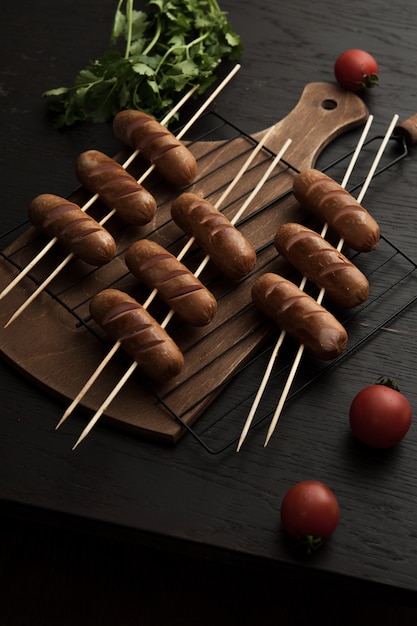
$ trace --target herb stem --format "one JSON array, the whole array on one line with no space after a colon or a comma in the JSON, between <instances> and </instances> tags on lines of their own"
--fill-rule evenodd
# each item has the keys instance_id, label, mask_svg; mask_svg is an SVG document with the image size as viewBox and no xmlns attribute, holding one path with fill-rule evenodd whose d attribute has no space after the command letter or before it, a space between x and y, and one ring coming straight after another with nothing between
<instances>
[{"instance_id":1,"label":"herb stem","mask_svg":"<svg viewBox=\"0 0 417 626\"><path fill-rule=\"evenodd\" d=\"M127 28L126 45L124 57L125 59L129 58L132 39L133 17L133 0L127 0L126 5L126 16Z\"/></svg>"},{"instance_id":2,"label":"herb stem","mask_svg":"<svg viewBox=\"0 0 417 626\"><path fill-rule=\"evenodd\" d=\"M207 31L207 32L187 44L177 45L173 46L169 48L161 59L155 71L155 75L157 75L161 67L165 63L168 56L174 52L174 51L184 49L186 53L187 58L189 58L189 54L191 47L195 46L203 41L211 34Z\"/></svg>"},{"instance_id":3,"label":"herb stem","mask_svg":"<svg viewBox=\"0 0 417 626\"><path fill-rule=\"evenodd\" d=\"M160 16L158 15L156 19L156 26L154 35L152 39L142 54L144 55L148 55L149 53L159 40L162 30L162 22Z\"/></svg>"}]
</instances>

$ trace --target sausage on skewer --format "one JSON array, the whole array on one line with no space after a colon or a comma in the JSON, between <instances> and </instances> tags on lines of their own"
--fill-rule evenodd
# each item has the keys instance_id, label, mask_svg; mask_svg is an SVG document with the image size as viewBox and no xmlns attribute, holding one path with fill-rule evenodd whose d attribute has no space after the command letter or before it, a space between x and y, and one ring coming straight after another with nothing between
<instances>
[{"instance_id":1,"label":"sausage on skewer","mask_svg":"<svg viewBox=\"0 0 417 626\"><path fill-rule=\"evenodd\" d=\"M125 110L116 114L113 123L113 130L116 137L125 144L133 149L138 150L143 157L151 162L164 178L174 185L180 187L187 186L193 182L197 171L197 163L194 157L187 147L153 117L143 112L135 110Z\"/></svg>"},{"instance_id":2,"label":"sausage on skewer","mask_svg":"<svg viewBox=\"0 0 417 626\"><path fill-rule=\"evenodd\" d=\"M77 159L75 168L77 177L83 186L91 192L98 195L100 199L110 210L114 210L125 222L135 225L143 225L149 223L154 216L157 206L156 201L153 196L126 171L121 164L97 150L89 150L82 153Z\"/></svg>"},{"instance_id":3,"label":"sausage on skewer","mask_svg":"<svg viewBox=\"0 0 417 626\"><path fill-rule=\"evenodd\" d=\"M374 250L380 239L380 228L376 221L360 203L355 200L351 194L333 179L316 169L307 169L300 172L295 178L293 184L293 192L296 199L306 208L316 215L323 223L327 223L349 247L358 252L368 252Z\"/></svg>"},{"instance_id":4,"label":"sausage on skewer","mask_svg":"<svg viewBox=\"0 0 417 626\"><path fill-rule=\"evenodd\" d=\"M324 289L329 298L339 306L345 308L351 308L362 303L369 297L369 282L358 268L319 234L312 230L298 223L286 223L277 230L274 240L276 250L304 276L317 286Z\"/></svg>"},{"instance_id":5,"label":"sausage on skewer","mask_svg":"<svg viewBox=\"0 0 417 626\"><path fill-rule=\"evenodd\" d=\"M274 273L266 273L256 280L252 288L252 299L256 306L301 345L305 347L307 351L315 357L322 360L331 360L337 357L347 345L348 337L345 329L331 313L292 282Z\"/></svg>"},{"instance_id":6,"label":"sausage on skewer","mask_svg":"<svg viewBox=\"0 0 417 626\"><path fill-rule=\"evenodd\" d=\"M148 312L145 308L134 299L120 290L110 288L102 291L94 296L90 303L90 312L92 317L101 328L115 341L119 341L126 352L150 378L159 382L164 382L178 375L184 364L184 357L176 344L168 334Z\"/></svg>"},{"instance_id":7,"label":"sausage on skewer","mask_svg":"<svg viewBox=\"0 0 417 626\"><path fill-rule=\"evenodd\" d=\"M74 203L53 194L41 194L30 202L28 211L29 219L36 228L50 236L55 238L68 250L87 263L96 266L107 264L114 256L116 252L116 243L110 233L93 218L81 210L79 206Z\"/></svg>"},{"instance_id":8,"label":"sausage on skewer","mask_svg":"<svg viewBox=\"0 0 417 626\"><path fill-rule=\"evenodd\" d=\"M226 216L206 200L193 193L182 193L173 203L171 207L171 214L174 221L187 235L194 237L197 243L210 258L213 263L228 277L234 280L238 280L248 275L256 265L256 253L251 244L229 220Z\"/></svg>"},{"instance_id":9,"label":"sausage on skewer","mask_svg":"<svg viewBox=\"0 0 417 626\"><path fill-rule=\"evenodd\" d=\"M158 244L146 239L142 239L132 244L126 252L125 261L127 266L134 276L151 289L156 289L160 298L187 323L194 326L204 326L211 322L217 310L217 303L215 298L212 294L191 271L174 256Z\"/></svg>"}]
</instances>

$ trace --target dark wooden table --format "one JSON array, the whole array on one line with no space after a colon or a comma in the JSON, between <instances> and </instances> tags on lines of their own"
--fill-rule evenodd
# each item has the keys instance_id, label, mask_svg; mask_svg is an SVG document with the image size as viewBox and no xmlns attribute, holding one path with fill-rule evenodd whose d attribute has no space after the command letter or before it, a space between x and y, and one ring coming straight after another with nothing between
<instances>
[{"instance_id":1,"label":"dark wooden table","mask_svg":"<svg viewBox=\"0 0 417 626\"><path fill-rule=\"evenodd\" d=\"M383 453L364 449L352 440L348 426L348 407L356 391L382 374L394 375L416 410L416 306L409 307L356 351L289 401L270 445L263 449L266 422L253 430L239 455L232 447L213 455L188 434L174 447L165 447L99 423L87 442L73 453L70 448L86 419L77 413L62 432L53 430L63 404L32 384L6 362L0 362L0 496L5 525L0 560L3 594L1 624L166 623L268 623L280 615L284 623L309 623L309 609L320 614L323 623L349 623L365 614L365 623L374 623L374 604L380 596L390 605L378 614L378 623L414 623L417 582L417 432L414 424L401 446ZM346 48L364 48L373 53L380 63L380 87L364 96L374 119L373 135L383 134L395 112L404 120L416 112L417 4L408 0L393 6L381 0L343 2L299 0L291 3L225 0L221 3L244 44L242 69L212 107L250 135L276 123L292 110L307 82L332 82L335 57ZM69 83L80 68L107 48L115 2L90 0L39 0L35 3L25 0L3 6L0 30L1 70L0 84L1 200L2 230L7 231L25 219L28 202L43 190L66 196L77 187L73 163L80 152L92 147L114 155L120 147L109 126L84 124L63 132L53 129L42 94L46 89ZM307 478L323 480L337 493L341 508L341 523L331 541L310 559L301 558L288 547L279 525L279 503L291 483ZM413 260L415 256L417 159L413 150L374 181L367 195L367 205L380 223L383 234ZM351 131L321 156L321 163L354 146L358 133ZM350 604L341 618L336 606L321 613L327 594ZM311 608L291 605L290 598L305 592ZM278 392L268 394L262 411L269 413ZM413 279L403 286L400 298L413 296ZM215 410L231 401L226 392ZM237 608L241 595L247 604Z\"/></svg>"}]
</instances>

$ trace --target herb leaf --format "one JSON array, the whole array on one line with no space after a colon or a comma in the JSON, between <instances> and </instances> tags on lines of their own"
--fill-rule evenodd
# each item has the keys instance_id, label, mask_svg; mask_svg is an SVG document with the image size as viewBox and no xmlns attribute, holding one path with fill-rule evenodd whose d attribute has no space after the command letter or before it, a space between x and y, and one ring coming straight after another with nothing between
<instances>
[{"instance_id":1,"label":"herb leaf","mask_svg":"<svg viewBox=\"0 0 417 626\"><path fill-rule=\"evenodd\" d=\"M78 73L71 86L51 89L44 93L44 97L53 97L49 107L55 114L54 123L56 127L70 126L77 122L88 120L95 122L109 121L120 110L132 108L142 110L159 118L165 115L188 90L198 84L198 94L203 93L216 79L214 72L223 59L238 60L243 52L240 37L232 31L225 12L220 9L217 0L147 0L147 12L134 10L132 0L118 0L110 40L113 47ZM122 43L124 50L117 48Z\"/></svg>"}]
</instances>

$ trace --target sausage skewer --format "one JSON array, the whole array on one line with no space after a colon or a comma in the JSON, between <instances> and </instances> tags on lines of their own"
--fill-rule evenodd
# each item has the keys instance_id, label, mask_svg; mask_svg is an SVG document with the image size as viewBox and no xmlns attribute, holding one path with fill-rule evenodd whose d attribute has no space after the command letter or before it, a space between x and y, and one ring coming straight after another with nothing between
<instances>
[{"instance_id":1,"label":"sausage skewer","mask_svg":"<svg viewBox=\"0 0 417 626\"><path fill-rule=\"evenodd\" d=\"M290 389L296 374L298 366L304 350L304 346L300 345L279 401L271 421L267 434L264 445L266 447L274 431ZM398 121L398 115L394 115L392 120L382 141L379 149L368 174L364 184L358 197L358 202L361 202L368 188L391 135ZM320 304L325 294L325 289L321 288L317 300ZM345 241L341 238L337 247L340 252Z\"/></svg>"},{"instance_id":2,"label":"sausage skewer","mask_svg":"<svg viewBox=\"0 0 417 626\"><path fill-rule=\"evenodd\" d=\"M68 418L110 361L121 345L120 342L116 342L74 399L67 409L57 425L56 430ZM256 156L259 153L266 143L273 130L271 127L265 134L257 144L236 175L216 203L216 207L220 206L225 200L248 169ZM144 308L148 308L151 303L159 291L155 288L151 293L144 304ZM174 313L171 308L161 325L164 329ZM181 260L190 246L190 242L188 242L177 256L177 260ZM274 160L275 167L278 157L281 159L288 144L288 141ZM205 266L206 258L194 274L197 278ZM248 201L239 210L237 218L241 215L248 205ZM256 188L259 191L260 183L264 184L267 177L264 175ZM268 177L271 170L270 166L267 171ZM106 402L105 410L109 404ZM122 388L118 386L118 392ZM103 414L101 410L99 417ZM115 397L112 392L112 398ZM252 200L253 194L250 195Z\"/></svg>"},{"instance_id":3,"label":"sausage skewer","mask_svg":"<svg viewBox=\"0 0 417 626\"><path fill-rule=\"evenodd\" d=\"M219 93L225 86L241 68L238 62L235 66L213 92L195 115L191 118L174 139L181 139L194 123L195 119L201 115L212 101L216 98ZM131 146L137 143L140 144L143 142L131 142L127 136L125 121L119 123L118 118L125 118L129 119L131 112L127 111L121 111L115 118L113 122L113 127L115 131L121 131L115 133L118 138ZM156 128L156 132L153 141L151 138L151 143L158 143L162 142L161 150L156 161L160 160L164 161L167 155L170 162L169 149L166 153L167 147L164 143L166 143L167 137L157 137L158 134L161 135ZM143 113L142 121L150 120L152 128L155 124L155 120ZM147 172L153 171L157 166L154 161ZM149 146L145 145L144 150L147 156ZM136 149L136 153L141 152L140 146ZM172 139L168 139L168 143L171 143ZM172 164L168 163L168 170ZM151 148L150 153L154 152ZM139 128L137 132L141 133ZM157 121L155 126L158 126Z\"/></svg>"},{"instance_id":4,"label":"sausage skewer","mask_svg":"<svg viewBox=\"0 0 417 626\"><path fill-rule=\"evenodd\" d=\"M8 294L36 265L49 251L58 241L58 237L53 237L42 249L16 276L2 291L0 294L0 300ZM198 86L195 86L181 99L165 117L161 122L162 125L166 125L169 121L195 92ZM98 192L90 197L88 201L80 208L85 213L99 198ZM126 169L130 164L138 155L139 151L135 150L121 166ZM108 221L115 211L113 209L100 223L101 226ZM139 179L138 182L141 183L143 179Z\"/></svg>"},{"instance_id":5,"label":"sausage skewer","mask_svg":"<svg viewBox=\"0 0 417 626\"><path fill-rule=\"evenodd\" d=\"M90 312L95 321L111 336L118 339L117 344L123 344L127 352L133 358L133 362L103 403L83 432L82 438L86 437L113 399L131 376L138 366L142 367L152 379L161 376L164 381L178 375L184 364L183 355L175 343L164 330L144 308L131 297L116 289L105 289L94 297L90 304Z\"/></svg>"},{"instance_id":6,"label":"sausage skewer","mask_svg":"<svg viewBox=\"0 0 417 626\"><path fill-rule=\"evenodd\" d=\"M282 330L272 352L263 377L246 420L238 442L237 451L239 451L245 440L257 410L270 377L280 349L286 335L286 331ZM345 188L358 158L373 121L373 116L370 115L360 137L343 179L341 186ZM320 234L325 238L328 228L328 224L325 223ZM304 276L299 286L300 290L304 290L307 280Z\"/></svg>"},{"instance_id":7,"label":"sausage skewer","mask_svg":"<svg viewBox=\"0 0 417 626\"><path fill-rule=\"evenodd\" d=\"M18 318L21 314L52 281L59 273L72 259L74 255L70 254L54 270L38 287L31 295L11 317L5 325L6 329L12 322ZM207 99L176 136L180 140L184 135L206 109L213 100L241 67L238 63ZM142 176L137 180L140 185L153 170L155 166L151 165ZM102 225L107 222L114 213L112 210L99 222ZM133 154L125 165L126 166L132 161ZM176 107L169 115L172 116L177 109ZM187 96L189 97L194 90L191 90ZM94 200L99 197L96 193ZM167 116L164 121L166 123ZM184 99L180 102L183 103ZM31 267L33 267L33 262Z\"/></svg>"}]
</instances>

